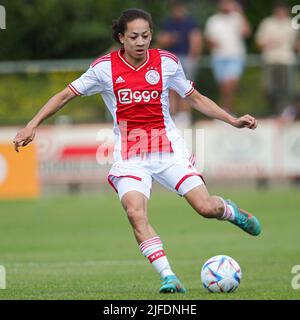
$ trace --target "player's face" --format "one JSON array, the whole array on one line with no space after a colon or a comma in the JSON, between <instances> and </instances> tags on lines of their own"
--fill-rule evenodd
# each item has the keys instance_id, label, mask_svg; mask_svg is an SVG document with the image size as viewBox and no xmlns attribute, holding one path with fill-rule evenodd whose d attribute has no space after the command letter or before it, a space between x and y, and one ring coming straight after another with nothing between
<instances>
[{"instance_id":1,"label":"player's face","mask_svg":"<svg viewBox=\"0 0 300 320\"><path fill-rule=\"evenodd\" d=\"M125 53L125 57L130 60L134 63L138 63L146 58L146 53L150 45L152 37L152 33L149 24L146 20L142 19L137 19L127 23L127 29L124 33L124 35L120 34L119 38L122 44L123 42Z\"/></svg>"},{"instance_id":2,"label":"player's face","mask_svg":"<svg viewBox=\"0 0 300 320\"><path fill-rule=\"evenodd\" d=\"M274 12L275 17L279 19L279 20L283 20L287 18L289 15L289 14L288 10L284 7L279 7L275 9Z\"/></svg>"},{"instance_id":3,"label":"player's face","mask_svg":"<svg viewBox=\"0 0 300 320\"><path fill-rule=\"evenodd\" d=\"M220 10L224 13L232 13L230 12L234 11L235 7L235 2L231 0L222 0L220 3Z\"/></svg>"}]
</instances>

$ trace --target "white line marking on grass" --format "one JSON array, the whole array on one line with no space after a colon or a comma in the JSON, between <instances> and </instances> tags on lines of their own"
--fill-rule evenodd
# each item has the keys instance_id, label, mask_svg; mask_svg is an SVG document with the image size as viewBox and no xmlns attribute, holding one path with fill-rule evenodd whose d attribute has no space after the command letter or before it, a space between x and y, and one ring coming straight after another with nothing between
<instances>
[{"instance_id":1,"label":"white line marking on grass","mask_svg":"<svg viewBox=\"0 0 300 320\"><path fill-rule=\"evenodd\" d=\"M22 267L26 266L29 267L33 267L37 266L37 267L49 265L70 265L68 264L77 265L82 265L86 266L93 265L102 265L107 264L105 265L114 264L129 264L127 265L136 264L144 264L146 260L142 259L138 259L140 260L101 260L79 261L42 261L38 262L34 261L18 262L5 263L9 266L18 267Z\"/></svg>"}]
</instances>

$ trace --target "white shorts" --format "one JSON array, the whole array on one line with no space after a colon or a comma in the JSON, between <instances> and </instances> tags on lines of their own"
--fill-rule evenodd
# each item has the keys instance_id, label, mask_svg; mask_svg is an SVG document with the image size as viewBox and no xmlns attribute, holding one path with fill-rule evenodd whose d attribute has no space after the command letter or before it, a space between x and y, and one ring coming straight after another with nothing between
<instances>
[{"instance_id":1,"label":"white shorts","mask_svg":"<svg viewBox=\"0 0 300 320\"><path fill-rule=\"evenodd\" d=\"M165 187L182 196L194 188L204 183L203 176L194 168L194 157L187 158L175 159L174 154L158 153L153 154L148 153L143 155L143 159L139 156L120 162L116 162L112 167L108 175L108 181L118 194L120 199L129 191L137 191L143 194L149 199L151 192L153 179L155 180Z\"/></svg>"}]
</instances>

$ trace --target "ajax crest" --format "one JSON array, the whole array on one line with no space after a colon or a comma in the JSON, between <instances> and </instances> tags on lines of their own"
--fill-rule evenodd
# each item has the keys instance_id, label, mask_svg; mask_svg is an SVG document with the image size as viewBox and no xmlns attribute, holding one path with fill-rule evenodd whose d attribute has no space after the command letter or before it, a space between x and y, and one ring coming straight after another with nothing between
<instances>
[{"instance_id":1,"label":"ajax crest","mask_svg":"<svg viewBox=\"0 0 300 320\"><path fill-rule=\"evenodd\" d=\"M145 78L148 83L154 85L158 83L160 79L160 76L158 72L154 70L150 70L145 74Z\"/></svg>"}]
</instances>

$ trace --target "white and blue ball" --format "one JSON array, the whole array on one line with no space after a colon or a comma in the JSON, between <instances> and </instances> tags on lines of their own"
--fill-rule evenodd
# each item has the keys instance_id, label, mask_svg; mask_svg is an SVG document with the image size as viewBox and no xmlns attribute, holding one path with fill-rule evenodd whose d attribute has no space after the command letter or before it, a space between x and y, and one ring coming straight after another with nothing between
<instances>
[{"instance_id":1,"label":"white and blue ball","mask_svg":"<svg viewBox=\"0 0 300 320\"><path fill-rule=\"evenodd\" d=\"M207 260L204 264L201 271L201 280L204 287L210 292L232 292L236 290L240 283L242 276L241 268L237 262L232 258L228 256L224 255L217 255Z\"/></svg>"}]
</instances>

